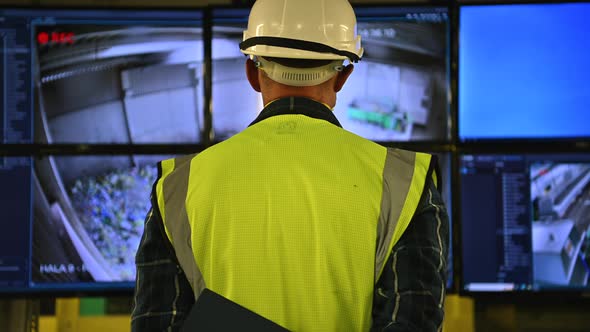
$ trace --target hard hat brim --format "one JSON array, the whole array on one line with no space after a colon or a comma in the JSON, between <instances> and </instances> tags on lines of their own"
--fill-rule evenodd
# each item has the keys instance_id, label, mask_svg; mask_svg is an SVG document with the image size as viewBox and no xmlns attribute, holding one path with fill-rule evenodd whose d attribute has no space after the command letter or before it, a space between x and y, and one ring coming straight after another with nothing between
<instances>
[{"instance_id":1,"label":"hard hat brim","mask_svg":"<svg viewBox=\"0 0 590 332\"><path fill-rule=\"evenodd\" d=\"M352 62L358 62L362 55L362 48L358 50L359 54L345 50L335 48L331 46L316 42L280 37L252 37L246 39L240 44L240 48L243 53L259 56L279 57L288 58L315 59L338 60L348 59Z\"/></svg>"}]
</instances>

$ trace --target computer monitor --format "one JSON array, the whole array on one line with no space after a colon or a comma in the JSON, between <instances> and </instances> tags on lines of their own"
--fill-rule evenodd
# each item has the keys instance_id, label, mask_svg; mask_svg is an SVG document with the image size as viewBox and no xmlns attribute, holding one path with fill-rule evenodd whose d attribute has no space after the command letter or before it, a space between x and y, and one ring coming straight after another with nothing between
<instances>
[{"instance_id":1,"label":"computer monitor","mask_svg":"<svg viewBox=\"0 0 590 332\"><path fill-rule=\"evenodd\" d=\"M358 32L361 36L365 50L364 58L355 65L354 72L340 93L334 112L344 128L368 139L381 142L406 141L424 141L447 142L450 137L449 89L450 65L448 8L424 6L418 7L389 7L355 7L358 20ZM213 10L213 39L212 43L213 71L213 124L216 140L223 140L246 128L264 107L261 97L250 87L245 74L245 56L240 52L239 47L247 22L249 10L245 9L224 9L218 8Z\"/></svg>"},{"instance_id":2,"label":"computer monitor","mask_svg":"<svg viewBox=\"0 0 590 332\"><path fill-rule=\"evenodd\" d=\"M198 10L182 10L44 9L0 9L3 30L0 35L0 70L3 78L0 83L0 100L3 105L0 126L2 143L19 143L126 144L192 144L201 141L203 122L203 50L202 13Z\"/></svg>"},{"instance_id":3,"label":"computer monitor","mask_svg":"<svg viewBox=\"0 0 590 332\"><path fill-rule=\"evenodd\" d=\"M3 232L0 248L0 293L21 293L64 292L77 293L133 291L135 276L134 258L142 234L145 218L151 205L150 196L153 184L157 176L157 162L172 156L152 155L89 155L80 156L4 157L4 166L0 166L0 179L9 185L0 199L0 205L8 215L0 223L8 232Z\"/></svg>"},{"instance_id":4,"label":"computer monitor","mask_svg":"<svg viewBox=\"0 0 590 332\"><path fill-rule=\"evenodd\" d=\"M590 137L590 113L587 108L590 91L587 79L590 75L590 44L587 39L587 33L590 29L590 3L544 3L537 4L481 5L465 5L460 7L458 59L458 118L459 138L464 141L485 140L501 140L552 139L573 140Z\"/></svg>"},{"instance_id":5,"label":"computer monitor","mask_svg":"<svg viewBox=\"0 0 590 332\"><path fill-rule=\"evenodd\" d=\"M590 287L590 153L572 154L470 154L460 156L460 213L463 272L462 277L462 286L465 291L476 292L589 291Z\"/></svg>"}]
</instances>

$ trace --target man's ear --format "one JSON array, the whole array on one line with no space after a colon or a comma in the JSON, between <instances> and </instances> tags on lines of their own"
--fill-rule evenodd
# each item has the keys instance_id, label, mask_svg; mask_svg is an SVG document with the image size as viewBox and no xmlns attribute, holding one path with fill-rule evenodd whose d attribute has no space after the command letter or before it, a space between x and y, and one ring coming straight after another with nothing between
<instances>
[{"instance_id":1,"label":"man's ear","mask_svg":"<svg viewBox=\"0 0 590 332\"><path fill-rule=\"evenodd\" d=\"M353 71L354 67L352 64L348 64L350 65L345 66L343 70L337 74L337 78L335 82L334 89L335 92L339 92L342 88Z\"/></svg>"},{"instance_id":2,"label":"man's ear","mask_svg":"<svg viewBox=\"0 0 590 332\"><path fill-rule=\"evenodd\" d=\"M251 86L255 91L260 92L261 92L260 83L258 73L258 69L256 66L255 62L249 58L248 58L246 62L246 72L247 78Z\"/></svg>"}]
</instances>

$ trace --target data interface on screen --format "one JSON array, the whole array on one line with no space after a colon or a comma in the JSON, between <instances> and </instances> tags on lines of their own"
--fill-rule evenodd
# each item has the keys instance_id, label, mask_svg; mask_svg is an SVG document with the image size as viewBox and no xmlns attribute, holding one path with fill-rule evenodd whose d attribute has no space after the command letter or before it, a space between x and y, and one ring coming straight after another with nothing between
<instances>
[{"instance_id":1,"label":"data interface on screen","mask_svg":"<svg viewBox=\"0 0 590 332\"><path fill-rule=\"evenodd\" d=\"M462 236L463 288L468 291L480 292L564 290L590 290L590 154L550 154L528 155L462 155L460 162L461 183L460 187Z\"/></svg>"},{"instance_id":2,"label":"data interface on screen","mask_svg":"<svg viewBox=\"0 0 590 332\"><path fill-rule=\"evenodd\" d=\"M449 21L447 8L423 7L412 8L400 7L367 7L355 9L358 19L358 32L361 36L365 51L363 59L355 65L354 71L342 90L338 94L338 99L334 112L343 128L373 141L448 141L449 137ZM240 52L239 45L243 37L243 32L247 27L248 10L219 10L213 10L213 125L216 140L226 139L246 128L257 116L264 106L261 96L250 87L245 74L245 56Z\"/></svg>"},{"instance_id":3,"label":"data interface on screen","mask_svg":"<svg viewBox=\"0 0 590 332\"><path fill-rule=\"evenodd\" d=\"M459 138L465 141L503 139L577 139L590 137L590 113L587 106L590 95L590 85L586 83L590 73L590 44L587 39L590 23L587 18L590 14L590 3L562 3L558 4L525 4L464 6L460 8L458 79L458 118Z\"/></svg>"},{"instance_id":4,"label":"data interface on screen","mask_svg":"<svg viewBox=\"0 0 590 332\"><path fill-rule=\"evenodd\" d=\"M0 198L0 207L8 213L1 223L8 231L0 235L0 292L84 291L101 290L130 290L134 287L135 275L135 255L143 230L145 219L151 206L150 196L153 184L158 174L157 162L173 156L147 155L122 155L118 156L50 156L37 158L23 157L2 157L0 167L0 180L9 187Z\"/></svg>"},{"instance_id":5,"label":"data interface on screen","mask_svg":"<svg viewBox=\"0 0 590 332\"><path fill-rule=\"evenodd\" d=\"M203 67L202 12L196 11L56 10L44 9L0 9L0 128L1 143L148 144L199 143L203 126Z\"/></svg>"}]
</instances>

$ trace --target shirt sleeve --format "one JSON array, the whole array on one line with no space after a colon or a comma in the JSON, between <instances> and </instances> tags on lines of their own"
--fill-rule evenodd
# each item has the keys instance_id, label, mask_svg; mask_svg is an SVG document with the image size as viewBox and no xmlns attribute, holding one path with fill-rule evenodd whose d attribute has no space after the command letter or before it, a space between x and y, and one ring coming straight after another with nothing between
<instances>
[{"instance_id":1,"label":"shirt sleeve","mask_svg":"<svg viewBox=\"0 0 590 332\"><path fill-rule=\"evenodd\" d=\"M178 262L173 248L165 234L162 221L158 211L152 208L146 218L143 235L135 259L137 269L133 311L131 321L131 332L137 332L165 331L170 332L179 331L194 302L194 297L191 287Z\"/></svg>"},{"instance_id":2,"label":"shirt sleeve","mask_svg":"<svg viewBox=\"0 0 590 332\"><path fill-rule=\"evenodd\" d=\"M433 180L429 177L415 215L403 235L393 248L382 275L376 284L373 305L373 322L371 331L399 332L404 331L441 331L444 314L444 302L447 272L446 267L448 251L449 231L448 213Z\"/></svg>"}]
</instances>

